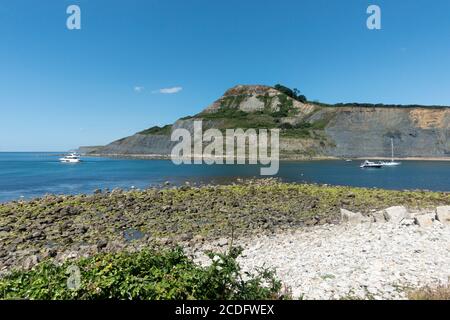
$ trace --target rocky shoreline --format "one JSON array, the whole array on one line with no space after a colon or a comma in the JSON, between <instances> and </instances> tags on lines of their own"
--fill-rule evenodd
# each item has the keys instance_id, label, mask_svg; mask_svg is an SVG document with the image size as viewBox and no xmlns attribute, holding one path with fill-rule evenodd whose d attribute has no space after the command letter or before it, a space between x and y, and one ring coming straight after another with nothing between
<instances>
[{"instance_id":1,"label":"rocky shoreline","mask_svg":"<svg viewBox=\"0 0 450 320\"><path fill-rule=\"evenodd\" d=\"M288 184L269 179L263 180L238 181L231 185L214 186L210 185L198 187L189 185L173 188L169 183L163 188L125 191L121 190L105 191L97 190L93 195L63 196L48 196L28 201L17 201L0 204L0 273L4 274L13 269L29 269L44 259L51 259L58 263L103 252L137 251L147 247L164 248L180 245L193 255L200 255L208 245L216 249L226 248L230 238L247 248L255 248L255 243L262 243L258 248L245 251L250 260L243 260L243 267L250 268L265 260L265 255L272 252L273 267L283 266L279 261L291 261L290 268L297 268L296 258L291 258L293 248L313 248L309 254L313 257L317 249L314 243L335 238L335 254L351 246L351 242L340 242L348 236L355 239L355 248L359 248L367 234L374 239L375 250L380 250L386 246L401 247L408 241L421 241L420 232L408 238L409 230L435 230L431 234L439 239L436 244L444 248L439 253L438 263L449 263L449 228L436 215L436 206L444 213L450 204L450 194L443 192L413 191L389 191L385 190L301 184ZM296 285L294 293L300 296L304 288L285 275L293 273L281 271L281 279ZM396 234L407 234L397 242L389 242L389 237ZM428 259L432 246L424 250L424 258ZM287 240L291 244L284 253L281 249ZM313 270L314 265L309 265L310 272L320 272L321 266ZM304 298L318 298L317 293L306 294ZM375 242L377 236L387 238L385 242ZM302 278L304 269L299 267L297 277ZM307 238L306 234L318 234L314 239ZM375 222L386 218L390 221L380 224ZM366 229L366 225L378 225L373 229ZM323 298L335 296L325 292ZM388 255L395 256L391 249Z\"/></svg>"},{"instance_id":2,"label":"rocky shoreline","mask_svg":"<svg viewBox=\"0 0 450 320\"><path fill-rule=\"evenodd\" d=\"M294 299L406 299L409 291L426 286L435 287L450 285L450 206L439 207L434 210L408 210L404 207L398 206L374 212L369 217L342 209L340 224L328 224L292 230L276 234L256 236L237 240L235 244L244 248L243 255L238 260L244 271L252 272L263 267L274 269L282 282L288 285ZM207 244L195 249L193 254L201 265L210 263L203 252L226 247L221 243Z\"/></svg>"}]
</instances>

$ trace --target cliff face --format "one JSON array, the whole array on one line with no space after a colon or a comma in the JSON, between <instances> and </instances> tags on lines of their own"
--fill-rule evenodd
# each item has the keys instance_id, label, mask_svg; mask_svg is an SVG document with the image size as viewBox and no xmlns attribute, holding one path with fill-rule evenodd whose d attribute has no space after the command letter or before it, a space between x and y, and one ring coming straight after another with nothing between
<instances>
[{"instance_id":1,"label":"cliff face","mask_svg":"<svg viewBox=\"0 0 450 320\"><path fill-rule=\"evenodd\" d=\"M336 147L329 150L330 154L336 156L356 157L361 156L389 156L391 151L390 138L394 139L396 157L450 157L450 109L404 108L350 108L344 107L336 109L334 116L324 130L336 144Z\"/></svg>"},{"instance_id":2,"label":"cliff face","mask_svg":"<svg viewBox=\"0 0 450 320\"><path fill-rule=\"evenodd\" d=\"M164 135L155 135L135 134L135 135L115 141L105 146L93 150L91 153L99 154L122 155L143 155L147 154L158 155L169 155L172 148L176 143L171 141L170 136Z\"/></svg>"},{"instance_id":3,"label":"cliff face","mask_svg":"<svg viewBox=\"0 0 450 320\"><path fill-rule=\"evenodd\" d=\"M185 128L191 131L195 120L203 120L203 129L212 128L224 129L231 128L280 128L280 153L283 158L300 158L320 156L351 157L390 157L390 140L394 139L396 157L450 157L450 108L446 107L394 106L326 105L315 103L303 103L271 87L258 85L248 86L241 85L230 89L221 97L196 116L185 118L163 128L154 127L132 136L114 142L106 146L93 149L90 153L103 154L136 154L169 155L176 142L170 142L170 131L176 128Z\"/></svg>"}]
</instances>

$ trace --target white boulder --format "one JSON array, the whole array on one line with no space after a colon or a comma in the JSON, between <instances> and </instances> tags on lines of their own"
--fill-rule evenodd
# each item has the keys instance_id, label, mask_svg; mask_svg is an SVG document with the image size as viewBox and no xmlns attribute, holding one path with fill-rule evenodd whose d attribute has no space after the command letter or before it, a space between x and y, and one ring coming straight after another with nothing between
<instances>
[{"instance_id":1,"label":"white boulder","mask_svg":"<svg viewBox=\"0 0 450 320\"><path fill-rule=\"evenodd\" d=\"M372 216L374 220L374 222L378 223L385 222L386 222L386 220L384 216L384 211L377 211L373 213L372 212Z\"/></svg>"},{"instance_id":2,"label":"white boulder","mask_svg":"<svg viewBox=\"0 0 450 320\"><path fill-rule=\"evenodd\" d=\"M341 214L341 218L342 222L346 222L352 224L358 224L363 222L364 220L365 222L364 216L360 213L355 213L351 211L344 209L342 209L340 210Z\"/></svg>"},{"instance_id":3,"label":"white boulder","mask_svg":"<svg viewBox=\"0 0 450 320\"><path fill-rule=\"evenodd\" d=\"M384 210L384 216L387 221L394 223L400 223L403 219L407 219L411 218L409 213L405 207L403 206L394 206Z\"/></svg>"},{"instance_id":4,"label":"white boulder","mask_svg":"<svg viewBox=\"0 0 450 320\"><path fill-rule=\"evenodd\" d=\"M415 224L419 225L421 227L425 227L432 226L435 216L435 214L431 213L426 214L416 215L414 218Z\"/></svg>"},{"instance_id":5,"label":"white boulder","mask_svg":"<svg viewBox=\"0 0 450 320\"><path fill-rule=\"evenodd\" d=\"M436 217L441 223L446 224L450 224L450 206L441 206L436 208Z\"/></svg>"}]
</instances>

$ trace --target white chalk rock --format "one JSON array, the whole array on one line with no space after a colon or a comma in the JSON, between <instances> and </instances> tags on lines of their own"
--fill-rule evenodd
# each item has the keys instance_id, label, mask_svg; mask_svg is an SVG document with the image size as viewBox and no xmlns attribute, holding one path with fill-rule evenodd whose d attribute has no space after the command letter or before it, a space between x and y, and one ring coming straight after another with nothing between
<instances>
[{"instance_id":1,"label":"white chalk rock","mask_svg":"<svg viewBox=\"0 0 450 320\"><path fill-rule=\"evenodd\" d=\"M410 215L406 208L403 206L393 206L395 207L391 207L384 210L384 216L387 221L394 223L399 223L404 219L409 219Z\"/></svg>"},{"instance_id":2,"label":"white chalk rock","mask_svg":"<svg viewBox=\"0 0 450 320\"><path fill-rule=\"evenodd\" d=\"M450 224L450 206L441 206L436 208L436 217L441 223L446 224Z\"/></svg>"},{"instance_id":3,"label":"white chalk rock","mask_svg":"<svg viewBox=\"0 0 450 320\"><path fill-rule=\"evenodd\" d=\"M374 222L379 223L386 222L386 220L384 216L384 211L379 211L372 213L372 216L374 220Z\"/></svg>"},{"instance_id":4,"label":"white chalk rock","mask_svg":"<svg viewBox=\"0 0 450 320\"><path fill-rule=\"evenodd\" d=\"M364 220L364 218L362 214L358 212L359 213L355 213L345 209L341 209L341 219L344 223L345 222L352 224L358 224L363 222Z\"/></svg>"},{"instance_id":5,"label":"white chalk rock","mask_svg":"<svg viewBox=\"0 0 450 320\"><path fill-rule=\"evenodd\" d=\"M428 227L433 225L433 223L435 215L431 213L426 214L416 215L414 219L415 223L421 227Z\"/></svg>"}]
</instances>

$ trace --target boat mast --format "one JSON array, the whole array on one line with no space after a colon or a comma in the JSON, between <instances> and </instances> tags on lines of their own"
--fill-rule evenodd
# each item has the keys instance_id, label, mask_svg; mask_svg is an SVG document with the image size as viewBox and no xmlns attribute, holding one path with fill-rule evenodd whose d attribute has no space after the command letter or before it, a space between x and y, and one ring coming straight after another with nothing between
<instances>
[{"instance_id":1,"label":"boat mast","mask_svg":"<svg viewBox=\"0 0 450 320\"><path fill-rule=\"evenodd\" d=\"M394 151L393 142L393 138L391 138L391 162L394 162Z\"/></svg>"}]
</instances>

